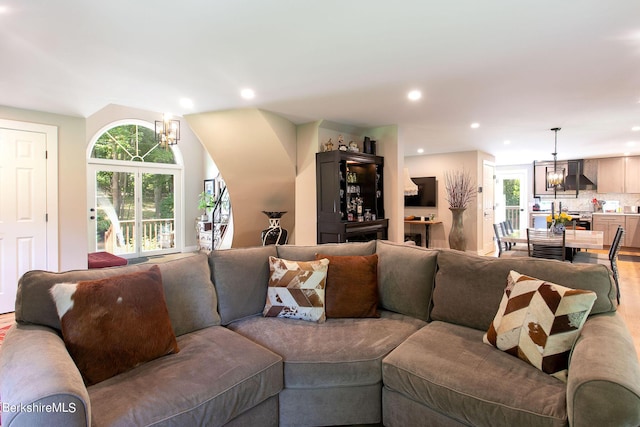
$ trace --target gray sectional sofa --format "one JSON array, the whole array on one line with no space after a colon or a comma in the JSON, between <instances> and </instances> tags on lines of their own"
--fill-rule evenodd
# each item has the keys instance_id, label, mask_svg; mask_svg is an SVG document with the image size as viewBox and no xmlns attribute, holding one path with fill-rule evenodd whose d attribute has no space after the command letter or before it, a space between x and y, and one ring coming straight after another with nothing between
<instances>
[{"instance_id":1,"label":"gray sectional sofa","mask_svg":"<svg viewBox=\"0 0 640 427\"><path fill-rule=\"evenodd\" d=\"M146 265L60 273L35 271L25 274L20 281L16 307L16 324L9 332L0 351L0 396L3 426L129 426L133 425L214 426L296 426L372 424L391 426L640 426L640 369L630 334L615 310L616 286L605 266L577 265L545 260L487 258L449 250L429 250L382 241L316 246L273 246L215 251L160 264L169 315L181 351L154 360L86 388L61 338L59 318L48 291L54 283L94 279L150 268ZM598 296L572 353L566 384L516 358L484 343L482 338L498 309L510 269L569 287L592 290ZM313 260L317 252L333 255L378 255L379 318L329 319L324 323L262 317L269 275L269 255L291 260Z\"/></svg>"}]
</instances>

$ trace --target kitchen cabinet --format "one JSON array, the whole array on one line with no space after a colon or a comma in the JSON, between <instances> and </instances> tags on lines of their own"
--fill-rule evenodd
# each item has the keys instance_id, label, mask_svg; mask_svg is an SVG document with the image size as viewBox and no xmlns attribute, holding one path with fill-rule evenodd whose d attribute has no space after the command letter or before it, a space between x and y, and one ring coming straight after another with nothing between
<instances>
[{"instance_id":1,"label":"kitchen cabinet","mask_svg":"<svg viewBox=\"0 0 640 427\"><path fill-rule=\"evenodd\" d=\"M624 242L624 246L638 248L640 248L640 230L639 226L640 220L640 215L626 215L625 226Z\"/></svg>"},{"instance_id":2,"label":"kitchen cabinet","mask_svg":"<svg viewBox=\"0 0 640 427\"><path fill-rule=\"evenodd\" d=\"M625 187L624 191L627 193L640 193L640 156L635 156L633 157L628 157L624 158L625 162Z\"/></svg>"},{"instance_id":3,"label":"kitchen cabinet","mask_svg":"<svg viewBox=\"0 0 640 427\"><path fill-rule=\"evenodd\" d=\"M605 214L594 214L592 220L592 229L594 230L603 232L603 239L604 245L611 245L618 226L626 227L626 215L618 214L607 215ZM625 236L623 236L622 242L622 246L625 246Z\"/></svg>"},{"instance_id":4,"label":"kitchen cabinet","mask_svg":"<svg viewBox=\"0 0 640 427\"><path fill-rule=\"evenodd\" d=\"M614 158L598 159L598 178L597 193L640 193L640 156L634 156L632 157L618 157Z\"/></svg>"},{"instance_id":5,"label":"kitchen cabinet","mask_svg":"<svg viewBox=\"0 0 640 427\"><path fill-rule=\"evenodd\" d=\"M625 165L624 158L606 158L598 160L597 175L598 182L597 189L598 193L624 193L625 175Z\"/></svg>"},{"instance_id":6,"label":"kitchen cabinet","mask_svg":"<svg viewBox=\"0 0 640 427\"><path fill-rule=\"evenodd\" d=\"M363 241L387 238L388 221L384 215L384 207L383 174L384 158L370 154L334 150L316 154L317 243L339 243L349 241Z\"/></svg>"}]
</instances>

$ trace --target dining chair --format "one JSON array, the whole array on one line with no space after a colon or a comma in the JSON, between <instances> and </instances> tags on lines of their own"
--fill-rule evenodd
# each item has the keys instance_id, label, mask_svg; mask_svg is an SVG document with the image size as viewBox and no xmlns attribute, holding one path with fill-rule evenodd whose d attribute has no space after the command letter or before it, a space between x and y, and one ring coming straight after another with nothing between
<instances>
[{"instance_id":1,"label":"dining chair","mask_svg":"<svg viewBox=\"0 0 640 427\"><path fill-rule=\"evenodd\" d=\"M500 225L505 236L513 232L513 229L507 221L501 221ZM505 246L510 250L515 244L516 243L509 242L505 242Z\"/></svg>"},{"instance_id":2,"label":"dining chair","mask_svg":"<svg viewBox=\"0 0 640 427\"><path fill-rule=\"evenodd\" d=\"M551 234L546 230L527 228L527 245L528 255L531 257L553 259L565 261L566 257L566 245L565 234L564 230L561 234Z\"/></svg>"},{"instance_id":3,"label":"dining chair","mask_svg":"<svg viewBox=\"0 0 640 427\"><path fill-rule=\"evenodd\" d=\"M574 255L573 262L582 263L600 264L608 266L612 272L617 289L617 302L620 303L620 295L619 276L617 262L618 256L621 246L622 239L624 235L624 229L622 226L618 226L611 246L607 255L603 254L588 252L578 252Z\"/></svg>"},{"instance_id":4,"label":"dining chair","mask_svg":"<svg viewBox=\"0 0 640 427\"><path fill-rule=\"evenodd\" d=\"M525 256L527 255L526 251L520 251L510 250L510 247L507 242L503 242L501 238L505 235L503 225L500 223L493 224L495 238L498 249L498 257L507 256Z\"/></svg>"}]
</instances>

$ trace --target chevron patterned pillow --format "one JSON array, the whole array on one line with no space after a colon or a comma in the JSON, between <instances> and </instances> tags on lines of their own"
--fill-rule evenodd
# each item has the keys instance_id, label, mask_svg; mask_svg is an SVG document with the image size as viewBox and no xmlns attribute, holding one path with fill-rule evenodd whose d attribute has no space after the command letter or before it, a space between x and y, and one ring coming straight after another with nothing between
<instances>
[{"instance_id":1,"label":"chevron patterned pillow","mask_svg":"<svg viewBox=\"0 0 640 427\"><path fill-rule=\"evenodd\" d=\"M483 337L483 341L523 360L544 372L566 382L570 352L590 312L596 297L594 292L569 288L523 275L510 270L505 291L497 313L487 332Z\"/></svg>"},{"instance_id":2,"label":"chevron patterned pillow","mask_svg":"<svg viewBox=\"0 0 640 427\"><path fill-rule=\"evenodd\" d=\"M329 260L325 259L313 261L291 261L269 256L270 274L266 302L263 312L264 317L277 317L297 319L322 323L326 320L325 309L325 286Z\"/></svg>"}]
</instances>

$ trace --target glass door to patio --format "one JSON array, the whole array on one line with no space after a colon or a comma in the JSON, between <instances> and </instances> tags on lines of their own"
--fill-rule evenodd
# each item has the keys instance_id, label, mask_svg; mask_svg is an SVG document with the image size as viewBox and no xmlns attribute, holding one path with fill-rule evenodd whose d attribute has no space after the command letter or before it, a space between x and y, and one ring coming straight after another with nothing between
<instances>
[{"instance_id":1,"label":"glass door to patio","mask_svg":"<svg viewBox=\"0 0 640 427\"><path fill-rule=\"evenodd\" d=\"M147 167L91 165L91 174L94 178L94 193L95 207L94 234L94 251L105 251L128 258L160 253L175 252L176 244L175 232L176 228L174 190L176 186L176 171L165 170L159 171Z\"/></svg>"}]
</instances>

